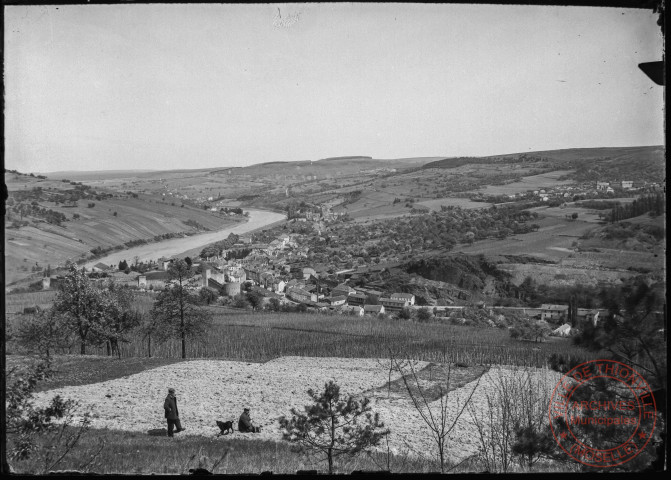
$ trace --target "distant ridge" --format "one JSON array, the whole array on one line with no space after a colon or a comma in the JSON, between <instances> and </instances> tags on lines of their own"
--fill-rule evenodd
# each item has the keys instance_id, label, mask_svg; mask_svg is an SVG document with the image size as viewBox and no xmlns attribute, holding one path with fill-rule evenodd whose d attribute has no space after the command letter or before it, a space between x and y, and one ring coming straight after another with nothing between
<instances>
[{"instance_id":1,"label":"distant ridge","mask_svg":"<svg viewBox=\"0 0 671 480\"><path fill-rule=\"evenodd\" d=\"M469 156L451 157L427 163L422 166L423 169L436 168L453 168L468 164L491 163L497 160L508 160L516 158L533 157L542 157L560 163L565 163L576 161L603 160L607 158L614 160L637 161L652 159L660 157L663 161L664 147L659 145L651 146L609 147L579 148L523 152L484 156Z\"/></svg>"},{"instance_id":2,"label":"distant ridge","mask_svg":"<svg viewBox=\"0 0 671 480\"><path fill-rule=\"evenodd\" d=\"M257 166L261 166L278 165L291 163L292 162L282 161L273 161L269 162L266 162L258 164L255 165Z\"/></svg>"},{"instance_id":3,"label":"distant ridge","mask_svg":"<svg viewBox=\"0 0 671 480\"><path fill-rule=\"evenodd\" d=\"M151 169L125 169L123 170L81 170L65 171L43 172L36 172L36 173L47 176L74 176L83 174L87 175L96 174L102 174L107 175L111 174L118 175L145 173L157 172L161 170Z\"/></svg>"},{"instance_id":4,"label":"distant ridge","mask_svg":"<svg viewBox=\"0 0 671 480\"><path fill-rule=\"evenodd\" d=\"M368 156L341 156L337 157L334 157L324 158L316 161L319 162L329 161L350 160L372 160L372 157Z\"/></svg>"}]
</instances>

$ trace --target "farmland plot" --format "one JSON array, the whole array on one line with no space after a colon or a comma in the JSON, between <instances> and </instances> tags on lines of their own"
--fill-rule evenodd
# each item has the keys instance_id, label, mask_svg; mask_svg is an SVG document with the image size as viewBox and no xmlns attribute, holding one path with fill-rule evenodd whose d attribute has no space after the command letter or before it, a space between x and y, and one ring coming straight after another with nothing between
<instances>
[{"instance_id":1,"label":"farmland plot","mask_svg":"<svg viewBox=\"0 0 671 480\"><path fill-rule=\"evenodd\" d=\"M78 413L91 412L93 427L136 432L143 432L164 427L162 403L169 386L176 387L182 423L187 430L180 435L199 435L213 437L219 432L213 420L236 420L243 407L249 406L255 422L262 427L262 432L252 438L278 440L282 437L277 419L294 407L300 409L310 401L306 393L308 388L320 389L329 379L339 383L343 394L359 395L377 388L371 399L371 405L390 430L390 445L393 453L406 453L411 456L430 457L435 454L433 442L420 417L401 390L387 394L383 388L389 377L388 360L330 358L282 357L263 364L209 360L195 360L164 366L122 378L94 384L60 388L38 393L35 404L46 404L55 394L80 402ZM448 458L453 461L461 461L477 452L476 435L468 414L464 414L456 424L449 439ZM486 408L485 393L495 393L497 378L518 374L515 368L495 367L484 374L472 398L474 408L482 412ZM448 416L453 419L475 387L476 379L450 392ZM534 369L532 374L542 376L552 386L561 375L546 370ZM435 399L428 405L435 411L441 400ZM428 365L418 361L416 368L421 369ZM400 379L399 374L392 372L392 381ZM249 437L236 431L235 437Z\"/></svg>"},{"instance_id":2,"label":"farmland plot","mask_svg":"<svg viewBox=\"0 0 671 480\"><path fill-rule=\"evenodd\" d=\"M583 285L596 286L605 283L616 285L621 284L623 279L629 278L635 276L637 272L603 269L599 269L591 267L569 267L563 264L561 266L529 264L525 265L519 264L499 264L498 267L512 275L512 283L519 285L523 282L525 278L530 277L537 283L553 286L572 286L578 284Z\"/></svg>"},{"instance_id":3,"label":"farmland plot","mask_svg":"<svg viewBox=\"0 0 671 480\"><path fill-rule=\"evenodd\" d=\"M542 174L523 177L521 181L511 183L504 185L489 185L477 191L484 195L509 195L538 189L551 188L562 185L570 185L576 183L571 180L557 180L561 177L573 173L573 170L559 170Z\"/></svg>"},{"instance_id":4,"label":"farmland plot","mask_svg":"<svg viewBox=\"0 0 671 480\"><path fill-rule=\"evenodd\" d=\"M422 205L429 208L433 211L440 211L442 206L455 206L464 209L471 209L488 208L492 206L492 203L482 202L476 202L467 198L450 197L444 198L420 201L415 204Z\"/></svg>"}]
</instances>

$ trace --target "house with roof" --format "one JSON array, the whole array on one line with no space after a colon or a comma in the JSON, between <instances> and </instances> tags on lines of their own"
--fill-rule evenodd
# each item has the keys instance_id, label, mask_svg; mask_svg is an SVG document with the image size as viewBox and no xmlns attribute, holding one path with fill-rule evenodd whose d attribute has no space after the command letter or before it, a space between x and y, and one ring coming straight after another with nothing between
<instances>
[{"instance_id":1,"label":"house with roof","mask_svg":"<svg viewBox=\"0 0 671 480\"><path fill-rule=\"evenodd\" d=\"M309 267L306 267L302 269L302 275L303 279L308 280L312 275L312 277L316 277L317 273L314 269Z\"/></svg>"},{"instance_id":2,"label":"house with roof","mask_svg":"<svg viewBox=\"0 0 671 480\"><path fill-rule=\"evenodd\" d=\"M367 298L367 302L370 304L376 304L383 295L383 293L379 291L367 288L360 288L359 290L360 292L365 294Z\"/></svg>"},{"instance_id":3,"label":"house with roof","mask_svg":"<svg viewBox=\"0 0 671 480\"><path fill-rule=\"evenodd\" d=\"M365 305L363 306L364 314L371 315L380 315L385 313L385 307L382 305Z\"/></svg>"},{"instance_id":4,"label":"house with roof","mask_svg":"<svg viewBox=\"0 0 671 480\"><path fill-rule=\"evenodd\" d=\"M48 276L42 278L42 284L43 290L56 289L58 288L59 284L65 280L65 276Z\"/></svg>"},{"instance_id":5,"label":"house with roof","mask_svg":"<svg viewBox=\"0 0 671 480\"><path fill-rule=\"evenodd\" d=\"M292 299L298 302L303 303L310 303L308 302L316 303L318 299L316 294L307 291L301 288L293 287L287 290L287 296Z\"/></svg>"},{"instance_id":6,"label":"house with roof","mask_svg":"<svg viewBox=\"0 0 671 480\"><path fill-rule=\"evenodd\" d=\"M204 264L203 263L202 267L201 279L202 277L202 286L209 286L209 280L211 279L221 284L226 283L226 275L224 271L212 265Z\"/></svg>"},{"instance_id":7,"label":"house with roof","mask_svg":"<svg viewBox=\"0 0 671 480\"><path fill-rule=\"evenodd\" d=\"M113 271L113 267L109 265L104 264L101 262L99 262L92 267L92 272L109 272Z\"/></svg>"},{"instance_id":8,"label":"house with roof","mask_svg":"<svg viewBox=\"0 0 671 480\"><path fill-rule=\"evenodd\" d=\"M152 272L147 272L137 277L137 284L138 288L145 288L162 289L168 284L170 280L168 272L164 271L154 271Z\"/></svg>"},{"instance_id":9,"label":"house with roof","mask_svg":"<svg viewBox=\"0 0 671 480\"><path fill-rule=\"evenodd\" d=\"M271 283L269 286L272 290L274 292L279 294L284 292L286 288L286 283L283 279L276 277L274 277Z\"/></svg>"},{"instance_id":10,"label":"house with roof","mask_svg":"<svg viewBox=\"0 0 671 480\"><path fill-rule=\"evenodd\" d=\"M345 304L347 300L347 296L340 295L338 296L332 296L327 299L327 302L332 306L338 306L343 305Z\"/></svg>"},{"instance_id":11,"label":"house with roof","mask_svg":"<svg viewBox=\"0 0 671 480\"><path fill-rule=\"evenodd\" d=\"M294 278L295 279L291 279L286 283L286 287L287 291L289 288L297 287L302 288L305 286L305 282L302 281Z\"/></svg>"},{"instance_id":12,"label":"house with roof","mask_svg":"<svg viewBox=\"0 0 671 480\"><path fill-rule=\"evenodd\" d=\"M554 330L553 329L552 335L559 336L569 336L571 332L571 328L570 324L566 323Z\"/></svg>"},{"instance_id":13,"label":"house with roof","mask_svg":"<svg viewBox=\"0 0 671 480\"><path fill-rule=\"evenodd\" d=\"M396 312L401 311L404 307L408 306L408 302L405 300L401 300L390 298L385 298L383 297L379 299L381 305L383 305L387 311L392 312Z\"/></svg>"},{"instance_id":14,"label":"house with roof","mask_svg":"<svg viewBox=\"0 0 671 480\"><path fill-rule=\"evenodd\" d=\"M247 279L245 269L238 265L228 265L224 270L227 282L238 283L244 283Z\"/></svg>"},{"instance_id":15,"label":"house with roof","mask_svg":"<svg viewBox=\"0 0 671 480\"><path fill-rule=\"evenodd\" d=\"M358 306L362 306L366 303L367 297L365 294L361 293L354 293L356 294L351 294L347 296L347 304L350 305Z\"/></svg>"},{"instance_id":16,"label":"house with roof","mask_svg":"<svg viewBox=\"0 0 671 480\"><path fill-rule=\"evenodd\" d=\"M353 288L348 285L341 283L332 289L331 294L337 296L343 295L346 297L352 294L356 293L356 292Z\"/></svg>"},{"instance_id":17,"label":"house with roof","mask_svg":"<svg viewBox=\"0 0 671 480\"><path fill-rule=\"evenodd\" d=\"M541 320L554 320L562 318L566 318L568 314L568 305L561 305L545 304L541 304Z\"/></svg>"},{"instance_id":18,"label":"house with roof","mask_svg":"<svg viewBox=\"0 0 671 480\"><path fill-rule=\"evenodd\" d=\"M389 297L393 300L398 300L407 301L409 306L410 305L415 305L415 297L413 294L405 293L392 293Z\"/></svg>"},{"instance_id":19,"label":"house with roof","mask_svg":"<svg viewBox=\"0 0 671 480\"><path fill-rule=\"evenodd\" d=\"M253 281L254 282L258 284L260 283L260 274L262 273L261 269L254 265L254 266L250 265L246 265L244 268L247 280Z\"/></svg>"}]
</instances>

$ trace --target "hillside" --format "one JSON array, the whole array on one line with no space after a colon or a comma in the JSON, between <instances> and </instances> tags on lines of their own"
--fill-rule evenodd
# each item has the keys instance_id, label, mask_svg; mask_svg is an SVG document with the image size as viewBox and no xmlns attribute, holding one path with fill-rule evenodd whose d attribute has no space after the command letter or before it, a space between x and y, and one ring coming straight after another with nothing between
<instances>
[{"instance_id":1,"label":"hillside","mask_svg":"<svg viewBox=\"0 0 671 480\"><path fill-rule=\"evenodd\" d=\"M5 271L8 284L33 272L39 272L48 265L56 266L68 260L76 261L87 257L91 251L101 250L124 245L128 246L146 240L150 241L220 229L243 219L237 219L161 196L130 192L123 193L101 188L94 189L79 182L54 180L13 173L5 173L5 182L9 191L5 221Z\"/></svg>"},{"instance_id":2,"label":"hillside","mask_svg":"<svg viewBox=\"0 0 671 480\"><path fill-rule=\"evenodd\" d=\"M637 181L660 182L665 177L664 162L665 151L663 146L640 146L633 147L584 148L527 152L481 157L462 157L446 158L425 164L422 168L427 169L433 168L452 169L465 165L512 164L518 163L527 164L534 163L538 166L549 170L576 169L568 178L579 181L619 181L624 179Z\"/></svg>"}]
</instances>

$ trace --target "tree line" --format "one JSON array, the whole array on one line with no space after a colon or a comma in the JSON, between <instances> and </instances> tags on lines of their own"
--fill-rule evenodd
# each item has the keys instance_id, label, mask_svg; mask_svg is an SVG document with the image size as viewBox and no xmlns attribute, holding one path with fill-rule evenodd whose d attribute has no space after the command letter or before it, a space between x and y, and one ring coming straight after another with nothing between
<instances>
[{"instance_id":1,"label":"tree line","mask_svg":"<svg viewBox=\"0 0 671 480\"><path fill-rule=\"evenodd\" d=\"M239 241L239 236L231 232L226 239L219 241L207 246L201 250L200 255L201 258L207 258L212 257L221 256L224 251L229 249Z\"/></svg>"},{"instance_id":2,"label":"tree line","mask_svg":"<svg viewBox=\"0 0 671 480\"><path fill-rule=\"evenodd\" d=\"M661 193L643 196L642 196L628 204L622 205L617 205L613 207L610 214L607 218L609 222L614 223L623 220L641 215L649 212L653 216L661 215L665 210L665 196Z\"/></svg>"},{"instance_id":3,"label":"tree line","mask_svg":"<svg viewBox=\"0 0 671 480\"><path fill-rule=\"evenodd\" d=\"M121 344L130 342L133 335L140 335L147 341L150 357L152 340L162 343L170 339L179 339L182 345L182 358L186 358L186 342L203 337L210 326L210 316L203 307L204 299L195 286L194 272L189 264L182 259L172 263L167 271L170 282L158 295L149 314L143 314L137 309L133 291L112 281L98 282L91 280L83 269L79 269L73 264L68 264L69 272L59 284L59 288L51 308L40 312L20 325L16 333L18 341L30 350L38 352L48 357L60 349L70 348L78 342L82 356L87 353L87 347L104 347L109 355L121 355Z\"/></svg>"}]
</instances>

